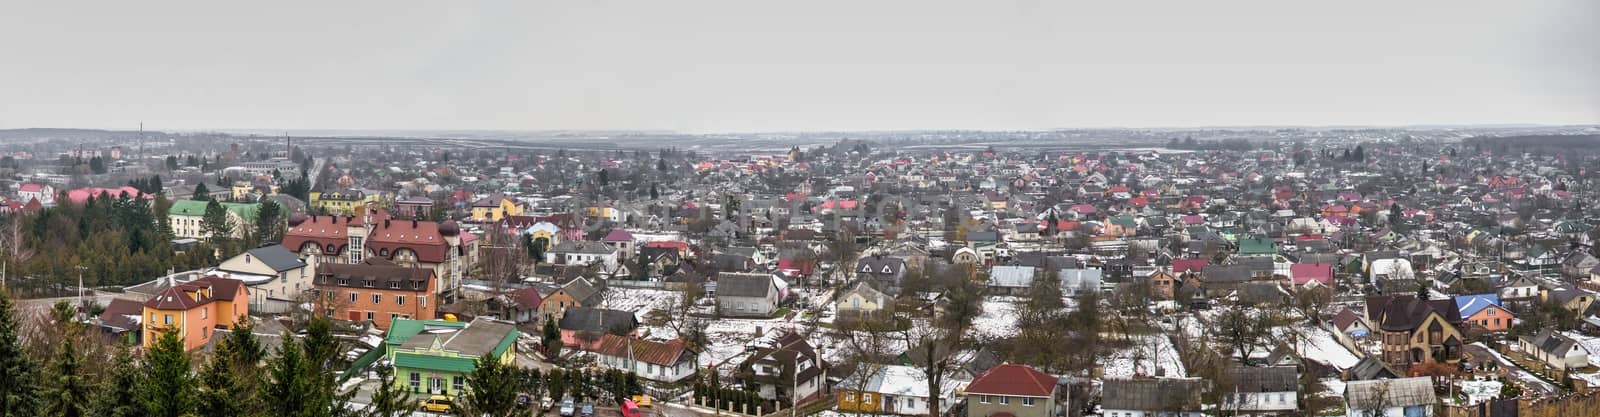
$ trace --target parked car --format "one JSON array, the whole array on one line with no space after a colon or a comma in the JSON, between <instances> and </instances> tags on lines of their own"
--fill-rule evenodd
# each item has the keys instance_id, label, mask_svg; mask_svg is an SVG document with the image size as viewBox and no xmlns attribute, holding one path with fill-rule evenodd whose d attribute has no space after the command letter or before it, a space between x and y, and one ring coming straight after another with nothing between
<instances>
[{"instance_id":1,"label":"parked car","mask_svg":"<svg viewBox=\"0 0 1600 417\"><path fill-rule=\"evenodd\" d=\"M636 402L631 400L624 400L622 405L619 407L622 417L643 417L640 409Z\"/></svg>"},{"instance_id":2,"label":"parked car","mask_svg":"<svg viewBox=\"0 0 1600 417\"><path fill-rule=\"evenodd\" d=\"M540 402L540 409L543 411L548 411L552 409L554 405L554 402L552 398L548 396L544 396Z\"/></svg>"},{"instance_id":3,"label":"parked car","mask_svg":"<svg viewBox=\"0 0 1600 417\"><path fill-rule=\"evenodd\" d=\"M644 408L652 407L653 403L653 398L648 395L634 395L632 399L635 404L640 407L646 407Z\"/></svg>"},{"instance_id":4,"label":"parked car","mask_svg":"<svg viewBox=\"0 0 1600 417\"><path fill-rule=\"evenodd\" d=\"M587 402L583 404L581 414L582 417L594 417L594 406L592 402Z\"/></svg>"},{"instance_id":5,"label":"parked car","mask_svg":"<svg viewBox=\"0 0 1600 417\"><path fill-rule=\"evenodd\" d=\"M449 397L442 395L433 395L421 402L421 409L424 411L436 413L449 413L452 409L452 401Z\"/></svg>"},{"instance_id":6,"label":"parked car","mask_svg":"<svg viewBox=\"0 0 1600 417\"><path fill-rule=\"evenodd\" d=\"M559 412L560 416L565 417L571 417L575 415L576 409L574 402L571 398L565 398L562 403Z\"/></svg>"}]
</instances>

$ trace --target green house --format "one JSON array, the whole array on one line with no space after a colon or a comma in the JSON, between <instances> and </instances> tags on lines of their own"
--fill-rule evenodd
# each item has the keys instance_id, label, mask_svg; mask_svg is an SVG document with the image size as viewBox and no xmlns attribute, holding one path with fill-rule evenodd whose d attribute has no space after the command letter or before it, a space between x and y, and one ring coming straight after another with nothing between
<instances>
[{"instance_id":1,"label":"green house","mask_svg":"<svg viewBox=\"0 0 1600 417\"><path fill-rule=\"evenodd\" d=\"M1238 243L1240 256L1271 256L1276 254L1277 250L1274 241L1270 239L1260 238L1250 238L1246 239L1240 239Z\"/></svg>"},{"instance_id":2,"label":"green house","mask_svg":"<svg viewBox=\"0 0 1600 417\"><path fill-rule=\"evenodd\" d=\"M479 318L469 323L433 320L394 320L385 339L385 354L394 366L397 385L419 395L436 395L458 396L471 389L466 384L467 376L475 370L477 359L488 353L508 365L513 363L515 352L515 342L520 333L512 324L483 318Z\"/></svg>"},{"instance_id":3,"label":"green house","mask_svg":"<svg viewBox=\"0 0 1600 417\"><path fill-rule=\"evenodd\" d=\"M173 230L176 237L183 238L194 238L203 239L208 237L202 226L205 213L209 202L198 200L179 200L173 202L168 212L169 223ZM228 217L233 225L235 237L243 237L246 228L254 226L258 216L259 203L246 203L218 202L228 213Z\"/></svg>"}]
</instances>

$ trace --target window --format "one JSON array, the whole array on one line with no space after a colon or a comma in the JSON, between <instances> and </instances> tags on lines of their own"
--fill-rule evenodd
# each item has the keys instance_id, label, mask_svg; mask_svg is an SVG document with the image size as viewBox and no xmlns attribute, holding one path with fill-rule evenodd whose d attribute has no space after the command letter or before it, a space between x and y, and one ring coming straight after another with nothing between
<instances>
[{"instance_id":1,"label":"window","mask_svg":"<svg viewBox=\"0 0 1600 417\"><path fill-rule=\"evenodd\" d=\"M358 301L358 293L351 291L353 292L349 292L349 296L350 302L354 303L354 302Z\"/></svg>"},{"instance_id":2,"label":"window","mask_svg":"<svg viewBox=\"0 0 1600 417\"><path fill-rule=\"evenodd\" d=\"M169 325L173 324L172 316L171 314L167 314L165 315L164 316L164 324Z\"/></svg>"},{"instance_id":3,"label":"window","mask_svg":"<svg viewBox=\"0 0 1600 417\"><path fill-rule=\"evenodd\" d=\"M420 297L418 297L419 306L426 308L427 304L426 300L428 299L424 296Z\"/></svg>"},{"instance_id":4,"label":"window","mask_svg":"<svg viewBox=\"0 0 1600 417\"><path fill-rule=\"evenodd\" d=\"M979 402L985 404L987 404L991 402L990 396L986 395L979 395Z\"/></svg>"},{"instance_id":5,"label":"window","mask_svg":"<svg viewBox=\"0 0 1600 417\"><path fill-rule=\"evenodd\" d=\"M416 392L420 390L421 374L416 372L411 372L409 376L409 384L413 392Z\"/></svg>"},{"instance_id":6,"label":"window","mask_svg":"<svg viewBox=\"0 0 1600 417\"><path fill-rule=\"evenodd\" d=\"M374 320L375 314L374 316L374 312L368 310L365 314L366 320L370 321Z\"/></svg>"},{"instance_id":7,"label":"window","mask_svg":"<svg viewBox=\"0 0 1600 417\"><path fill-rule=\"evenodd\" d=\"M855 397L853 392L846 392L845 395L845 402L855 402Z\"/></svg>"},{"instance_id":8,"label":"window","mask_svg":"<svg viewBox=\"0 0 1600 417\"><path fill-rule=\"evenodd\" d=\"M204 339L209 338L209 332L210 328L208 327L203 327L202 330L202 338Z\"/></svg>"},{"instance_id":9,"label":"window","mask_svg":"<svg viewBox=\"0 0 1600 417\"><path fill-rule=\"evenodd\" d=\"M998 396L998 403L1004 405L1009 404L1009 397L1005 396Z\"/></svg>"},{"instance_id":10,"label":"window","mask_svg":"<svg viewBox=\"0 0 1600 417\"><path fill-rule=\"evenodd\" d=\"M1030 407L1035 405L1036 399L1031 397L1025 397L1021 399L1024 406L1028 406Z\"/></svg>"},{"instance_id":11,"label":"window","mask_svg":"<svg viewBox=\"0 0 1600 417\"><path fill-rule=\"evenodd\" d=\"M914 408L915 406L915 398L907 398L906 405L907 408Z\"/></svg>"},{"instance_id":12,"label":"window","mask_svg":"<svg viewBox=\"0 0 1600 417\"><path fill-rule=\"evenodd\" d=\"M373 293L375 294L372 294L372 298L373 304L380 304L381 302L381 294L377 293Z\"/></svg>"},{"instance_id":13,"label":"window","mask_svg":"<svg viewBox=\"0 0 1600 417\"><path fill-rule=\"evenodd\" d=\"M464 377L460 376L454 376L452 379L452 386L453 390L459 393L463 391L465 382Z\"/></svg>"},{"instance_id":14,"label":"window","mask_svg":"<svg viewBox=\"0 0 1600 417\"><path fill-rule=\"evenodd\" d=\"M403 295L397 295L396 298L397 305L404 306L405 304L405 296Z\"/></svg>"},{"instance_id":15,"label":"window","mask_svg":"<svg viewBox=\"0 0 1600 417\"><path fill-rule=\"evenodd\" d=\"M1492 316L1496 315L1495 314L1495 310L1491 308L1487 310L1487 315Z\"/></svg>"},{"instance_id":16,"label":"window","mask_svg":"<svg viewBox=\"0 0 1600 417\"><path fill-rule=\"evenodd\" d=\"M208 313L209 307L203 307L200 309L201 313L201 318L204 319L208 318Z\"/></svg>"},{"instance_id":17,"label":"window","mask_svg":"<svg viewBox=\"0 0 1600 417\"><path fill-rule=\"evenodd\" d=\"M341 278L340 280L339 278L338 284L342 286L348 286L349 284L349 279L345 278Z\"/></svg>"},{"instance_id":18,"label":"window","mask_svg":"<svg viewBox=\"0 0 1600 417\"><path fill-rule=\"evenodd\" d=\"M870 394L863 394L862 399L862 403L865 404L872 404L872 395Z\"/></svg>"},{"instance_id":19,"label":"window","mask_svg":"<svg viewBox=\"0 0 1600 417\"><path fill-rule=\"evenodd\" d=\"M388 283L388 287L392 289L396 289L400 287L398 281L391 281Z\"/></svg>"}]
</instances>

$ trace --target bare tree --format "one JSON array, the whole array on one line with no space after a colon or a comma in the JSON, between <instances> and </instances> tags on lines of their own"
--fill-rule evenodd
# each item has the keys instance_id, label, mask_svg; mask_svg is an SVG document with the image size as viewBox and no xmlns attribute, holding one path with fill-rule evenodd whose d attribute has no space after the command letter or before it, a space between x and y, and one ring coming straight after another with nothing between
<instances>
[{"instance_id":1,"label":"bare tree","mask_svg":"<svg viewBox=\"0 0 1600 417\"><path fill-rule=\"evenodd\" d=\"M867 386L871 380L884 371L883 365L890 353L891 334L883 331L886 327L882 318L864 318L841 324L840 330L845 339L846 359L853 370L850 375L854 378L854 390L857 396L865 395ZM858 397L855 409L857 416L861 415L863 410L859 402L864 398ZM893 326L891 321L888 325Z\"/></svg>"}]
</instances>

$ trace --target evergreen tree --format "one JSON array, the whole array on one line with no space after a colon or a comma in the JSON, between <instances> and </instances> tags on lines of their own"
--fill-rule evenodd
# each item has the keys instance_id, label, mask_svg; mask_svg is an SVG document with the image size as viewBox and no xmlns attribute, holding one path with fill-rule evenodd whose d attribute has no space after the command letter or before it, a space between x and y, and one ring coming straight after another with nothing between
<instances>
[{"instance_id":1,"label":"evergreen tree","mask_svg":"<svg viewBox=\"0 0 1600 417\"><path fill-rule=\"evenodd\" d=\"M263 200L259 205L254 226L257 243L265 243L278 242L282 240L284 220L282 214L281 206L272 200Z\"/></svg>"},{"instance_id":2,"label":"evergreen tree","mask_svg":"<svg viewBox=\"0 0 1600 417\"><path fill-rule=\"evenodd\" d=\"M203 417L232 417L252 414L259 410L255 405L253 385L241 379L242 373L238 372L235 366L238 362L238 354L230 339L223 339L217 345L210 360L202 370L198 377L200 387L197 394L197 406L196 414Z\"/></svg>"},{"instance_id":3,"label":"evergreen tree","mask_svg":"<svg viewBox=\"0 0 1600 417\"><path fill-rule=\"evenodd\" d=\"M210 199L210 191L205 183L198 183L195 187L192 198L190 199L195 200L205 201Z\"/></svg>"},{"instance_id":4,"label":"evergreen tree","mask_svg":"<svg viewBox=\"0 0 1600 417\"><path fill-rule=\"evenodd\" d=\"M367 409L364 417L397 417L410 415L416 405L409 391L403 389L398 385L393 366L381 366L377 368L378 386L371 396L369 408Z\"/></svg>"},{"instance_id":5,"label":"evergreen tree","mask_svg":"<svg viewBox=\"0 0 1600 417\"><path fill-rule=\"evenodd\" d=\"M86 371L83 367L82 357L76 346L77 333L75 324L68 323L68 334L62 341L57 355L52 364L51 384L46 397L46 415L64 417L79 417L89 415L89 400L92 386L85 378Z\"/></svg>"},{"instance_id":6,"label":"evergreen tree","mask_svg":"<svg viewBox=\"0 0 1600 417\"><path fill-rule=\"evenodd\" d=\"M268 372L269 376L262 392L264 398L269 398L264 408L268 415L277 416L297 416L308 415L301 412L303 406L311 400L313 387L308 377L310 367L307 363L300 343L286 342L279 347L278 353L269 364ZM287 341L293 341L292 335L286 334L282 338Z\"/></svg>"},{"instance_id":7,"label":"evergreen tree","mask_svg":"<svg viewBox=\"0 0 1600 417\"><path fill-rule=\"evenodd\" d=\"M125 348L120 350L110 371L92 402L93 415L107 417L134 417L143 415L143 407L139 404L138 387L143 385L141 379L141 371L136 365L135 360Z\"/></svg>"},{"instance_id":8,"label":"evergreen tree","mask_svg":"<svg viewBox=\"0 0 1600 417\"><path fill-rule=\"evenodd\" d=\"M17 318L13 303L8 292L0 289L0 417L23 416L33 416L38 408L40 400L38 396L35 364L30 360L21 343Z\"/></svg>"},{"instance_id":9,"label":"evergreen tree","mask_svg":"<svg viewBox=\"0 0 1600 417\"><path fill-rule=\"evenodd\" d=\"M657 185L653 183L650 189L650 198L653 200L659 200L659 193Z\"/></svg>"},{"instance_id":10,"label":"evergreen tree","mask_svg":"<svg viewBox=\"0 0 1600 417\"><path fill-rule=\"evenodd\" d=\"M143 368L142 384L138 388L138 401L142 406L145 415L152 417L181 417L195 411L196 401L195 382L191 373L191 362L185 350L184 342L177 331L165 331L147 353Z\"/></svg>"},{"instance_id":11,"label":"evergreen tree","mask_svg":"<svg viewBox=\"0 0 1600 417\"><path fill-rule=\"evenodd\" d=\"M543 331L542 343L545 350L546 357L553 359L559 357L562 346L562 341L560 336L558 324L555 321L553 315L547 315L547 319Z\"/></svg>"},{"instance_id":12,"label":"evergreen tree","mask_svg":"<svg viewBox=\"0 0 1600 417\"><path fill-rule=\"evenodd\" d=\"M600 169L598 178L599 182L599 185L603 187L607 186L609 181L608 174L606 169Z\"/></svg>"},{"instance_id":13,"label":"evergreen tree","mask_svg":"<svg viewBox=\"0 0 1600 417\"><path fill-rule=\"evenodd\" d=\"M472 388L460 397L464 415L508 416L515 410L518 390L518 379L515 369L503 363L492 354L486 354L476 360L475 369L467 377L467 384Z\"/></svg>"},{"instance_id":14,"label":"evergreen tree","mask_svg":"<svg viewBox=\"0 0 1600 417\"><path fill-rule=\"evenodd\" d=\"M213 200L208 203L201 219L201 229L203 233L209 236L209 240L213 245L217 245L233 237L234 231L234 225L228 215L228 210L220 203Z\"/></svg>"},{"instance_id":15,"label":"evergreen tree","mask_svg":"<svg viewBox=\"0 0 1600 417\"><path fill-rule=\"evenodd\" d=\"M669 168L664 158L662 159L658 159L657 168L658 171L665 172L669 170Z\"/></svg>"}]
</instances>

